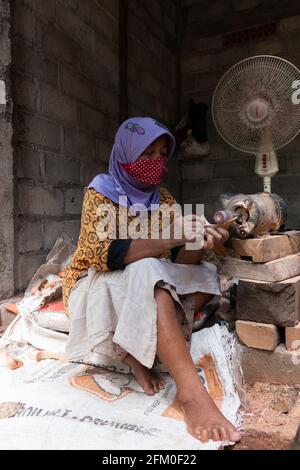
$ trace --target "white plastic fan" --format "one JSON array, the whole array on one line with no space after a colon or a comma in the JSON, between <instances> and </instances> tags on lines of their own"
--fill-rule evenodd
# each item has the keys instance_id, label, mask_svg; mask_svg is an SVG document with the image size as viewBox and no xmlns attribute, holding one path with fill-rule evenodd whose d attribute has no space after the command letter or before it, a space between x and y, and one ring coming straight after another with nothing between
<instances>
[{"instance_id":1,"label":"white plastic fan","mask_svg":"<svg viewBox=\"0 0 300 470\"><path fill-rule=\"evenodd\" d=\"M291 63L279 57L267 55L260 55L251 57L241 61L230 68L223 76L218 83L213 96L212 109L213 120L219 133L224 140L238 150L256 155L255 172L264 179L264 192L271 192L271 179L278 171L278 163L275 151L289 143L300 132L300 106L292 98L295 93L295 87L300 84L300 71Z\"/></svg>"}]
</instances>

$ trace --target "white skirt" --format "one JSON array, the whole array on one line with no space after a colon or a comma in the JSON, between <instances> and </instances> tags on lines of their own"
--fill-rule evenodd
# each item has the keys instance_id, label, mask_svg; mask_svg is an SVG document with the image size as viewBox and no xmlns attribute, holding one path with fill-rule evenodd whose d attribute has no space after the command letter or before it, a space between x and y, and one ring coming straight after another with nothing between
<instances>
[{"instance_id":1,"label":"white skirt","mask_svg":"<svg viewBox=\"0 0 300 470\"><path fill-rule=\"evenodd\" d=\"M123 270L118 270L110 272L102 272L91 269L87 271L87 275L79 280L73 288L69 297L68 306L71 316L71 326L66 348L66 353L70 361L90 363L124 372L130 372L130 368L122 361L128 352L142 364L148 368L152 367L156 358L157 338L157 309L154 293L155 285L168 289L175 301L176 311L187 340L191 339L187 332L191 330L194 313L192 295L181 299L177 296L199 292L220 295L220 287L216 268L212 263L203 262L198 265L176 264L167 259L160 259L149 257L131 263Z\"/></svg>"}]
</instances>

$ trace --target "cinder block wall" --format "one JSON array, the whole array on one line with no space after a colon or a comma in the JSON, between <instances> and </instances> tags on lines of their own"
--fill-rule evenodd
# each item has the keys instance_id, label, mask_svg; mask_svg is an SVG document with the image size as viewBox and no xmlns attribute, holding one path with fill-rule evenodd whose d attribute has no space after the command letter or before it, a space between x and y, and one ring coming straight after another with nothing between
<instances>
[{"instance_id":1,"label":"cinder block wall","mask_svg":"<svg viewBox=\"0 0 300 470\"><path fill-rule=\"evenodd\" d=\"M64 230L77 241L84 187L98 173L106 168L115 131L118 123L118 0L13 0L12 5L12 16L14 119L14 142L16 181L16 283L15 288L19 290L24 288L53 245L60 230Z\"/></svg>"},{"instance_id":2,"label":"cinder block wall","mask_svg":"<svg viewBox=\"0 0 300 470\"><path fill-rule=\"evenodd\" d=\"M151 116L163 123L173 130L180 116L179 109L179 76L180 72L179 65L178 0L129 0L128 33L128 88L129 116ZM169 173L163 184L171 190L175 197L179 198L179 178L176 157L169 162Z\"/></svg>"},{"instance_id":3,"label":"cinder block wall","mask_svg":"<svg viewBox=\"0 0 300 470\"><path fill-rule=\"evenodd\" d=\"M267 54L280 56L290 61L300 68L300 55L298 46L300 42L300 3L292 0L283 1L267 0L182 0L183 7L184 29L182 52L182 107L186 109L189 98L206 102L210 107L215 86L224 73L236 62L253 55ZM214 210L219 208L218 195L223 192L236 192L251 193L262 191L262 181L254 172L255 157L232 148L221 139L215 129L209 112L208 119L208 132L211 149L209 156L189 160L185 160L183 194L184 202L204 202L207 215L211 216ZM288 226L300 227L300 134L296 139L278 152L280 169L280 173L272 179L272 190L283 197L288 205ZM265 37L261 37L224 46L224 34L261 24L268 24L276 22L276 33Z\"/></svg>"},{"instance_id":4,"label":"cinder block wall","mask_svg":"<svg viewBox=\"0 0 300 470\"><path fill-rule=\"evenodd\" d=\"M12 0L12 31L14 118L15 206L15 290L22 290L40 265L54 243L60 230L64 230L77 241L84 188L98 172L106 172L114 135L119 124L119 15L118 0ZM176 10L177 0L151 1L131 0L129 14L128 81L129 115L152 116L173 127L178 117L178 85L177 81L178 51L176 40ZM172 174L177 188L175 159ZM172 185L172 178L168 178L166 186Z\"/></svg>"},{"instance_id":5,"label":"cinder block wall","mask_svg":"<svg viewBox=\"0 0 300 470\"><path fill-rule=\"evenodd\" d=\"M128 53L129 97L129 115L151 115L172 127L178 114L177 103L177 53L176 0L142 0L129 0L129 23L128 27L129 35Z\"/></svg>"},{"instance_id":6,"label":"cinder block wall","mask_svg":"<svg viewBox=\"0 0 300 470\"><path fill-rule=\"evenodd\" d=\"M14 294L14 222L13 218L14 198L13 163L13 152L11 144L12 132L12 109L11 86L10 76L11 60L10 19L9 0L1 0L0 3L0 133L1 137L0 154L0 198L1 202L0 221L0 299Z\"/></svg>"}]
</instances>

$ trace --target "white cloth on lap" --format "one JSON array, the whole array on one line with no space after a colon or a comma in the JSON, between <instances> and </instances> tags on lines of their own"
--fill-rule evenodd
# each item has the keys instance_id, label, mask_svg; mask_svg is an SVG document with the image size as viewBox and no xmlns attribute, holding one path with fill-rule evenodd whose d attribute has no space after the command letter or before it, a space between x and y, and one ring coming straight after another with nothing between
<instances>
[{"instance_id":1,"label":"white cloth on lap","mask_svg":"<svg viewBox=\"0 0 300 470\"><path fill-rule=\"evenodd\" d=\"M124 270L118 270L104 273L94 270L89 270L87 276L79 280L72 290L69 298L68 305L71 316L71 325L70 332L66 347L66 352L70 361L98 362L101 366L114 368L125 371L130 371L122 361L127 351L147 368L152 368L156 355L157 333L157 309L154 294L154 287L158 282L160 286L169 290L177 304L183 308L188 324L192 322L192 311L188 303L181 302L178 296L198 292L210 293L214 295L220 295L219 282L215 265L203 261L200 265L190 265L173 263L166 259L159 259L150 257L128 264Z\"/></svg>"}]
</instances>

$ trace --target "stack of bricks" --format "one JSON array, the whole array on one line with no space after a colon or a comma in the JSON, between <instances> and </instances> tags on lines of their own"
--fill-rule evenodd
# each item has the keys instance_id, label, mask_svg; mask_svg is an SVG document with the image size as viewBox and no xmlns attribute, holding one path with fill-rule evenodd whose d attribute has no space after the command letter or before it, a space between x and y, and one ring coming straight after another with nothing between
<instances>
[{"instance_id":1,"label":"stack of bricks","mask_svg":"<svg viewBox=\"0 0 300 470\"><path fill-rule=\"evenodd\" d=\"M260 281L240 280L237 291L238 295L237 306L237 312L236 331L239 338L243 344L249 347L266 350L275 350L279 343L284 342L286 349L290 351L300 349L300 275L280 282L270 283Z\"/></svg>"},{"instance_id":2,"label":"stack of bricks","mask_svg":"<svg viewBox=\"0 0 300 470\"><path fill-rule=\"evenodd\" d=\"M226 260L223 266L223 273L234 275L239 278L236 303L237 309L236 333L241 343L247 347L270 351L274 351L280 343L284 343L288 351L300 350L300 256L298 243L300 242L300 232L293 231L293 238L296 242L286 247L286 252L282 249L285 235L280 235L280 240L275 236L271 236L260 239L244 240L235 240L233 244L236 254L243 258L248 255L247 260L237 259ZM268 243L272 244L272 249L268 250ZM255 251L251 251L255 244Z\"/></svg>"}]
</instances>

